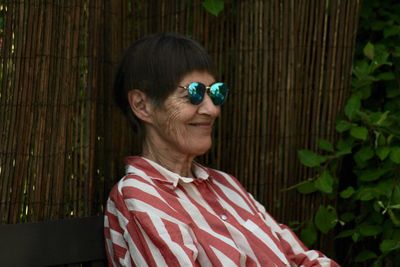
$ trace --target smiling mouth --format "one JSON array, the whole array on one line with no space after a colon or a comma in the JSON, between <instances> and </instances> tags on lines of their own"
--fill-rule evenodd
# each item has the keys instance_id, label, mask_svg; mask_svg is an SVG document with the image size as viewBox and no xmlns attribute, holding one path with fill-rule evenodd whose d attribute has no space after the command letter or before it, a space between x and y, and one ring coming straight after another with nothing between
<instances>
[{"instance_id":1,"label":"smiling mouth","mask_svg":"<svg viewBox=\"0 0 400 267\"><path fill-rule=\"evenodd\" d=\"M189 125L199 127L207 128L211 128L213 125L213 123L211 122L200 122L198 123L189 123Z\"/></svg>"}]
</instances>

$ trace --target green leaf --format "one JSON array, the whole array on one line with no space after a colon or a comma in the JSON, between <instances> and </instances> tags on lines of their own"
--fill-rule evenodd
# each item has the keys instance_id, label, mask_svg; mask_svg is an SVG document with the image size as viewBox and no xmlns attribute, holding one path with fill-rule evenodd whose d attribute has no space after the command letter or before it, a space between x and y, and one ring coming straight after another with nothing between
<instances>
[{"instance_id":1,"label":"green leaf","mask_svg":"<svg viewBox=\"0 0 400 267\"><path fill-rule=\"evenodd\" d=\"M202 4L206 11L214 15L214 16L218 16L222 11L224 8L224 1L222 0L204 0Z\"/></svg>"},{"instance_id":2,"label":"green leaf","mask_svg":"<svg viewBox=\"0 0 400 267\"><path fill-rule=\"evenodd\" d=\"M355 242L359 242L358 241L360 237L360 234L358 232L354 232L352 236L352 240Z\"/></svg>"},{"instance_id":3,"label":"green leaf","mask_svg":"<svg viewBox=\"0 0 400 267\"><path fill-rule=\"evenodd\" d=\"M359 89L360 94L360 98L363 100L367 99L371 96L372 90L372 86L371 88L372 81L368 81L365 83L369 83L368 84L364 86Z\"/></svg>"},{"instance_id":4,"label":"green leaf","mask_svg":"<svg viewBox=\"0 0 400 267\"><path fill-rule=\"evenodd\" d=\"M352 152L353 141L352 137L351 139L340 139L337 144L337 149L340 151L336 154L339 156L349 154Z\"/></svg>"},{"instance_id":5,"label":"green leaf","mask_svg":"<svg viewBox=\"0 0 400 267\"><path fill-rule=\"evenodd\" d=\"M375 120L374 121L375 124L379 126L381 126L386 120L390 112L391 111L387 111L383 113L373 113L377 115L377 119Z\"/></svg>"},{"instance_id":6,"label":"green leaf","mask_svg":"<svg viewBox=\"0 0 400 267\"><path fill-rule=\"evenodd\" d=\"M360 171L356 172L356 173L361 181L368 181L366 182L374 181L378 179L389 171L389 169L385 168L381 168L377 169L369 169L362 171Z\"/></svg>"},{"instance_id":7,"label":"green leaf","mask_svg":"<svg viewBox=\"0 0 400 267\"><path fill-rule=\"evenodd\" d=\"M333 229L335 226L337 222L337 217L336 210L332 207L330 206L326 207L321 205L318 210L315 216L315 220L314 221L316 226L321 232L325 234L329 232L329 230Z\"/></svg>"},{"instance_id":8,"label":"green leaf","mask_svg":"<svg viewBox=\"0 0 400 267\"><path fill-rule=\"evenodd\" d=\"M374 157L374 152L372 148L368 146L366 147L362 147L356 154L355 152L354 158L357 164L357 165L361 166L369 160Z\"/></svg>"},{"instance_id":9,"label":"green leaf","mask_svg":"<svg viewBox=\"0 0 400 267\"><path fill-rule=\"evenodd\" d=\"M349 198L350 197L354 194L355 191L353 187L351 187L351 186L347 188L340 193L340 196L345 199Z\"/></svg>"},{"instance_id":10,"label":"green leaf","mask_svg":"<svg viewBox=\"0 0 400 267\"><path fill-rule=\"evenodd\" d=\"M390 208L393 209L400 209L400 204L395 204L397 205L391 205Z\"/></svg>"},{"instance_id":11,"label":"green leaf","mask_svg":"<svg viewBox=\"0 0 400 267\"><path fill-rule=\"evenodd\" d=\"M376 153L379 158L381 161L385 160L391 151L392 150L388 147L379 147L376 149Z\"/></svg>"},{"instance_id":12,"label":"green leaf","mask_svg":"<svg viewBox=\"0 0 400 267\"><path fill-rule=\"evenodd\" d=\"M354 67L353 72L354 74L357 79L353 79L352 84L353 86L357 88L370 84L370 82L368 78L370 72L370 68L369 61L365 60L361 60L354 63Z\"/></svg>"},{"instance_id":13,"label":"green leaf","mask_svg":"<svg viewBox=\"0 0 400 267\"><path fill-rule=\"evenodd\" d=\"M305 166L310 167L314 167L321 166L319 165L327 160L326 157L319 155L309 150L301 150L297 152L301 163Z\"/></svg>"},{"instance_id":14,"label":"green leaf","mask_svg":"<svg viewBox=\"0 0 400 267\"><path fill-rule=\"evenodd\" d=\"M344 120L341 120L336 122L336 130L340 133L344 132L350 129L353 125L352 123Z\"/></svg>"},{"instance_id":15,"label":"green leaf","mask_svg":"<svg viewBox=\"0 0 400 267\"><path fill-rule=\"evenodd\" d=\"M400 47L398 46L396 46L395 49L392 54L393 56L394 57L398 57L396 58L400 57Z\"/></svg>"},{"instance_id":16,"label":"green leaf","mask_svg":"<svg viewBox=\"0 0 400 267\"><path fill-rule=\"evenodd\" d=\"M385 146L387 142L386 139L386 137L382 134L378 133L380 134L376 134L376 142L378 146Z\"/></svg>"},{"instance_id":17,"label":"green leaf","mask_svg":"<svg viewBox=\"0 0 400 267\"><path fill-rule=\"evenodd\" d=\"M361 97L357 94L353 94L347 102L344 110L345 114L349 119L353 119L356 114L359 110L361 106Z\"/></svg>"},{"instance_id":18,"label":"green leaf","mask_svg":"<svg viewBox=\"0 0 400 267\"><path fill-rule=\"evenodd\" d=\"M387 253L389 252L400 248L400 241L388 239L385 240L384 239L380 245L380 249L382 252L383 253Z\"/></svg>"},{"instance_id":19,"label":"green leaf","mask_svg":"<svg viewBox=\"0 0 400 267\"><path fill-rule=\"evenodd\" d=\"M355 215L351 212L345 212L347 213L343 213L340 217L340 219L346 223L347 223L355 219Z\"/></svg>"},{"instance_id":20,"label":"green leaf","mask_svg":"<svg viewBox=\"0 0 400 267\"><path fill-rule=\"evenodd\" d=\"M397 179L395 183L392 183L395 181L390 181L391 183L390 192L392 192L392 196L391 205L393 205L400 204L400 187L398 183L398 177L394 179ZM387 188L390 186L386 187Z\"/></svg>"},{"instance_id":21,"label":"green leaf","mask_svg":"<svg viewBox=\"0 0 400 267\"><path fill-rule=\"evenodd\" d=\"M394 212L390 209L387 210L390 218L394 225L399 226L400 226L400 219L398 218L397 217L395 212Z\"/></svg>"},{"instance_id":22,"label":"green leaf","mask_svg":"<svg viewBox=\"0 0 400 267\"><path fill-rule=\"evenodd\" d=\"M307 247L308 245L308 247L312 245L316 242L317 238L317 233L316 229L312 223L310 222L308 222L305 227L301 232L300 234L300 238Z\"/></svg>"},{"instance_id":23,"label":"green leaf","mask_svg":"<svg viewBox=\"0 0 400 267\"><path fill-rule=\"evenodd\" d=\"M395 203L396 193L397 195L396 190L397 186L392 183L394 182L390 179L384 179L375 184L374 187L377 191L378 189L382 196L383 195L390 196L388 195L392 194L392 199L391 203ZM394 187L396 188L393 188Z\"/></svg>"},{"instance_id":24,"label":"green leaf","mask_svg":"<svg viewBox=\"0 0 400 267\"><path fill-rule=\"evenodd\" d=\"M367 128L363 127L355 126L356 127L352 127L350 131L350 135L357 139L363 140L363 141L367 140L368 135L368 131Z\"/></svg>"},{"instance_id":25,"label":"green leaf","mask_svg":"<svg viewBox=\"0 0 400 267\"><path fill-rule=\"evenodd\" d=\"M371 29L375 31L381 31L386 27L386 23L382 21L378 21L374 20L372 21L371 22Z\"/></svg>"},{"instance_id":26,"label":"green leaf","mask_svg":"<svg viewBox=\"0 0 400 267\"><path fill-rule=\"evenodd\" d=\"M318 147L323 150L325 151L332 152L334 151L334 147L333 147L332 143L324 139L318 139Z\"/></svg>"},{"instance_id":27,"label":"green leaf","mask_svg":"<svg viewBox=\"0 0 400 267\"><path fill-rule=\"evenodd\" d=\"M369 250L364 249L356 256L354 261L357 262L365 262L365 261L377 258L377 255L373 252Z\"/></svg>"},{"instance_id":28,"label":"green leaf","mask_svg":"<svg viewBox=\"0 0 400 267\"><path fill-rule=\"evenodd\" d=\"M391 150L390 157L391 161L392 161L397 164L400 164L400 147L399 147L395 146L397 147L392 147Z\"/></svg>"},{"instance_id":29,"label":"green leaf","mask_svg":"<svg viewBox=\"0 0 400 267\"><path fill-rule=\"evenodd\" d=\"M377 196L374 190L370 188L363 188L359 190L357 194L358 199L360 199L362 201L369 201L373 199Z\"/></svg>"},{"instance_id":30,"label":"green leaf","mask_svg":"<svg viewBox=\"0 0 400 267\"><path fill-rule=\"evenodd\" d=\"M385 27L385 28L383 32L385 38L387 38L391 36L395 36L400 34L400 26L396 25L391 25L393 26Z\"/></svg>"},{"instance_id":31,"label":"green leaf","mask_svg":"<svg viewBox=\"0 0 400 267\"><path fill-rule=\"evenodd\" d=\"M363 51L364 55L371 60L375 59L374 58L374 45L372 43L368 42L364 48Z\"/></svg>"},{"instance_id":32,"label":"green leaf","mask_svg":"<svg viewBox=\"0 0 400 267\"><path fill-rule=\"evenodd\" d=\"M359 226L359 231L361 235L366 236L375 236L381 233L382 231L382 227L377 225L375 225L363 224Z\"/></svg>"},{"instance_id":33,"label":"green leaf","mask_svg":"<svg viewBox=\"0 0 400 267\"><path fill-rule=\"evenodd\" d=\"M368 69L368 64L366 64L366 68L367 67L365 70L363 69L358 68L356 73L355 74L357 73L356 77L357 78L352 80L351 84L355 91L365 90L369 90L371 89L371 85L374 81L373 80L368 74L369 70ZM363 94L367 95L369 93L365 92Z\"/></svg>"},{"instance_id":34,"label":"green leaf","mask_svg":"<svg viewBox=\"0 0 400 267\"><path fill-rule=\"evenodd\" d=\"M315 186L319 191L330 194L333 190L333 185L334 179L328 170L324 170L321 174L316 180L315 182Z\"/></svg>"},{"instance_id":35,"label":"green leaf","mask_svg":"<svg viewBox=\"0 0 400 267\"><path fill-rule=\"evenodd\" d=\"M317 191L317 189L314 184L315 183L311 181L307 181L305 182L300 184L297 188L298 192L302 193L303 194L307 194L312 193L316 191Z\"/></svg>"},{"instance_id":36,"label":"green leaf","mask_svg":"<svg viewBox=\"0 0 400 267\"><path fill-rule=\"evenodd\" d=\"M400 89L397 87L387 87L386 90L386 97L389 98L394 98L400 95Z\"/></svg>"},{"instance_id":37,"label":"green leaf","mask_svg":"<svg viewBox=\"0 0 400 267\"><path fill-rule=\"evenodd\" d=\"M395 78L395 76L393 72L384 72L379 74L375 77L379 80L385 80L383 81L394 80Z\"/></svg>"},{"instance_id":38,"label":"green leaf","mask_svg":"<svg viewBox=\"0 0 400 267\"><path fill-rule=\"evenodd\" d=\"M378 46L376 46L374 58L374 67L373 71L382 66L383 65L392 65L392 64L389 60L388 62L389 55L390 55L386 46L382 45Z\"/></svg>"},{"instance_id":39,"label":"green leaf","mask_svg":"<svg viewBox=\"0 0 400 267\"><path fill-rule=\"evenodd\" d=\"M349 236L353 235L354 231L355 230L346 230L341 232L335 236L336 239L349 237Z\"/></svg>"}]
</instances>

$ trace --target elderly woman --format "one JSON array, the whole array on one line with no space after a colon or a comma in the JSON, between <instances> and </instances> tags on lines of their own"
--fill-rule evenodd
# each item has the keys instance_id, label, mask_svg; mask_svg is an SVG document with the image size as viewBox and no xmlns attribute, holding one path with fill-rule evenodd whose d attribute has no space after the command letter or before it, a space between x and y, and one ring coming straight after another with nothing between
<instances>
[{"instance_id":1,"label":"elderly woman","mask_svg":"<svg viewBox=\"0 0 400 267\"><path fill-rule=\"evenodd\" d=\"M176 34L154 34L135 42L127 51L117 74L115 86L115 93L118 104L142 135L142 155L126 158L126 175L115 185L110 194L105 213L105 233L108 258L111 266L339 266L318 251L307 249L287 227L277 223L265 210L240 184L232 175L200 165L194 159L208 151L212 143L212 128L221 111L221 105L227 100L228 90L224 83L216 81L212 61L204 49L192 39Z\"/></svg>"}]
</instances>

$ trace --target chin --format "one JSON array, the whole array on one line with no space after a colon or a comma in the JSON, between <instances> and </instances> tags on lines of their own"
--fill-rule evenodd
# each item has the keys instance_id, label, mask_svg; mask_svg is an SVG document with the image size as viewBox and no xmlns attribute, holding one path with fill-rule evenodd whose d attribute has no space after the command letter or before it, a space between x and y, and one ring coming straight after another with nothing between
<instances>
[{"instance_id":1,"label":"chin","mask_svg":"<svg viewBox=\"0 0 400 267\"><path fill-rule=\"evenodd\" d=\"M199 144L195 144L197 145L191 149L189 154L195 155L196 156L200 156L206 153L210 150L211 146L211 143L208 143L203 145Z\"/></svg>"}]
</instances>

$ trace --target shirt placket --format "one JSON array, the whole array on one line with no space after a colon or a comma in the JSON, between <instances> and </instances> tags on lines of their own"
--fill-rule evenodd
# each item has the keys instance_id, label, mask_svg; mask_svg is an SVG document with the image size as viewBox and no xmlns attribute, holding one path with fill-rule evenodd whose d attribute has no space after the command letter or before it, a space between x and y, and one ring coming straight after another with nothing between
<instances>
[{"instance_id":1,"label":"shirt placket","mask_svg":"<svg viewBox=\"0 0 400 267\"><path fill-rule=\"evenodd\" d=\"M210 184L211 183L210 178L206 180L196 181L198 189L200 193L203 198L214 211L217 216L222 220L224 221L228 221L229 219L229 215L226 210L220 203L218 200L218 197L215 192L212 188Z\"/></svg>"}]
</instances>

